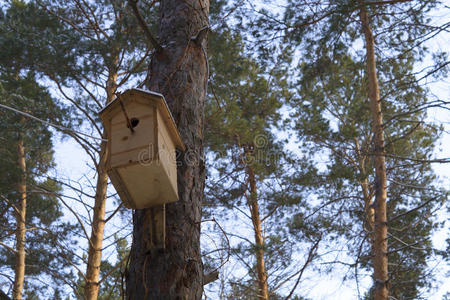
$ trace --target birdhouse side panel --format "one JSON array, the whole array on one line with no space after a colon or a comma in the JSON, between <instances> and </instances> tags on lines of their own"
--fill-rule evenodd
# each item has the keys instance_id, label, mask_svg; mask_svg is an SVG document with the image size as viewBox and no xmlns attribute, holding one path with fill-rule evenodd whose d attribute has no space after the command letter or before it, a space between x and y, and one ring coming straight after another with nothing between
<instances>
[{"instance_id":1,"label":"birdhouse side panel","mask_svg":"<svg viewBox=\"0 0 450 300\"><path fill-rule=\"evenodd\" d=\"M126 208L129 208L136 209L136 206L125 185L120 175L117 171L118 170L114 168L108 170L108 175L114 187L123 203Z\"/></svg>"},{"instance_id":2,"label":"birdhouse side panel","mask_svg":"<svg viewBox=\"0 0 450 300\"><path fill-rule=\"evenodd\" d=\"M178 196L177 181L177 172L176 159L175 144L170 134L167 126L159 113L157 118L158 122L158 156L161 164L168 177L171 187Z\"/></svg>"},{"instance_id":3,"label":"birdhouse side panel","mask_svg":"<svg viewBox=\"0 0 450 300\"><path fill-rule=\"evenodd\" d=\"M140 162L148 163L154 159L156 151L154 128L155 118L155 113L153 107L144 105L137 103L129 103L126 108L126 112L132 125L133 132L128 126L128 123L122 111L118 111L111 119L110 135L111 143L111 158L110 163L111 167Z\"/></svg>"}]
</instances>

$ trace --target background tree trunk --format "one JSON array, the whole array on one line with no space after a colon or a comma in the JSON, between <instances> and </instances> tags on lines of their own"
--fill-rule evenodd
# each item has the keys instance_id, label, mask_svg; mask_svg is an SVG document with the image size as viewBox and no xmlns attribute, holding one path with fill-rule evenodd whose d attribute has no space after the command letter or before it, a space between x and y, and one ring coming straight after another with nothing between
<instances>
[{"instance_id":1,"label":"background tree trunk","mask_svg":"<svg viewBox=\"0 0 450 300\"><path fill-rule=\"evenodd\" d=\"M388 269L387 246L387 217L386 213L387 191L387 184L384 143L383 120L378 81L376 70L376 65L374 47L374 37L370 26L369 19L366 8L362 1L362 7L360 11L360 17L365 38L367 65L370 107L372 116L372 125L374 136L374 152L373 150L375 169L375 222L374 235L375 239L373 248L374 286L374 294L376 300L388 300Z\"/></svg>"},{"instance_id":2,"label":"background tree trunk","mask_svg":"<svg viewBox=\"0 0 450 300\"><path fill-rule=\"evenodd\" d=\"M20 174L20 178L18 184L18 194L19 196L16 214L16 255L15 276L13 292L13 299L18 300L22 299L22 294L24 282L25 270L25 242L26 226L25 222L26 218L26 203L27 199L26 190L26 163L25 150L23 142L24 135L20 131L18 139L17 146L18 163ZM24 120L22 117L21 124Z\"/></svg>"},{"instance_id":3,"label":"background tree trunk","mask_svg":"<svg viewBox=\"0 0 450 300\"><path fill-rule=\"evenodd\" d=\"M89 241L88 260L86 272L85 298L89 300L93 300L97 299L99 290L99 279L102 251L102 246L105 223L105 207L107 187L107 181L108 179L105 167L107 154L106 142L101 142L101 148L98 169L95 200L93 216L93 221L90 239ZM102 137L106 137L105 131Z\"/></svg>"},{"instance_id":4,"label":"background tree trunk","mask_svg":"<svg viewBox=\"0 0 450 300\"><path fill-rule=\"evenodd\" d=\"M258 286L258 299L269 300L268 284L267 279L267 274L265 266L264 253L264 239L262 235L261 224L257 194L256 180L255 175L253 169L249 166L247 166L247 173L249 177L248 179L250 184L250 191L251 193L248 199L251 216L252 220L255 239L256 249L256 266Z\"/></svg>"},{"instance_id":5,"label":"background tree trunk","mask_svg":"<svg viewBox=\"0 0 450 300\"><path fill-rule=\"evenodd\" d=\"M134 226L133 233L133 240L127 277L126 299L201 299L203 282L202 264L200 252L200 236L201 206L205 178L203 144L204 105L208 75L206 51L206 36L208 23L209 1L203 0L164 0L160 2L159 41L163 49L154 53L151 62L148 87L150 90L162 93L166 99L187 149L185 153L177 153L179 201L166 205L166 234L165 249L150 249L151 216L150 209L136 210L133 217Z\"/></svg>"},{"instance_id":6,"label":"background tree trunk","mask_svg":"<svg viewBox=\"0 0 450 300\"><path fill-rule=\"evenodd\" d=\"M102 249L105 221L105 208L107 192L107 184L108 176L106 170L106 162L108 155L107 150L108 152L107 142L102 141L100 148L99 161L97 168L97 177L95 201L93 215L93 221L91 234L89 242L88 259L86 274L85 298L89 300L95 300L98 298L99 286L99 278L102 253ZM116 88L117 72L113 71L109 73L106 90L107 94L106 104L113 100L114 95ZM106 133L104 129L101 137L106 138Z\"/></svg>"}]
</instances>

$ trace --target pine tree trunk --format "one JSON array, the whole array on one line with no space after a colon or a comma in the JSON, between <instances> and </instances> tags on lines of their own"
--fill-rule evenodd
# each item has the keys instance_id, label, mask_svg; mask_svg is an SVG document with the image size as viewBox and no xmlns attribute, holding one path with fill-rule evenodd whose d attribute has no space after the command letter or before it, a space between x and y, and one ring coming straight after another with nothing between
<instances>
[{"instance_id":1,"label":"pine tree trunk","mask_svg":"<svg viewBox=\"0 0 450 300\"><path fill-rule=\"evenodd\" d=\"M249 177L250 189L251 193L248 199L254 231L256 248L256 268L258 280L258 299L268 300L269 298L267 275L265 267L264 252L264 240L262 235L261 224L258 201L257 196L257 191L255 175L253 170L251 167L247 167L247 173Z\"/></svg>"},{"instance_id":2,"label":"pine tree trunk","mask_svg":"<svg viewBox=\"0 0 450 300\"><path fill-rule=\"evenodd\" d=\"M105 167L107 152L106 142L102 142L97 174L96 192L91 233L89 244L88 257L88 262L86 272L85 299L94 300L98 298L99 284L99 279L102 250L103 237L105 224L105 207L107 187L107 179L108 179ZM103 137L105 138L107 134L103 133Z\"/></svg>"},{"instance_id":3,"label":"pine tree trunk","mask_svg":"<svg viewBox=\"0 0 450 300\"><path fill-rule=\"evenodd\" d=\"M200 238L201 206L205 179L203 145L204 106L208 73L206 57L206 30L201 30L208 26L209 0L162 0L160 4L159 41L163 49L154 53L149 71L150 79L147 87L151 90L162 93L166 99L187 149L185 153L177 153L178 171L177 169L179 201L166 205L166 237L164 249L154 249L150 247L151 225L151 209L135 210L133 217L133 240L127 277L126 295L128 299L162 299L166 300L177 299L186 299L190 300L201 299L203 283L202 263L200 252Z\"/></svg>"},{"instance_id":4,"label":"pine tree trunk","mask_svg":"<svg viewBox=\"0 0 450 300\"><path fill-rule=\"evenodd\" d=\"M374 135L374 149L375 179L375 200L374 204L375 208L374 241L373 249L374 251L373 263L374 273L374 294L376 300L388 300L388 279L387 234L388 230L387 225L386 205L387 199L387 183L385 159L383 124L383 120L378 81L376 70L376 65L374 47L374 37L370 26L369 19L366 8L363 3L360 12L360 17L365 38L368 79L370 108L372 116L372 127Z\"/></svg>"},{"instance_id":5,"label":"pine tree trunk","mask_svg":"<svg viewBox=\"0 0 450 300\"><path fill-rule=\"evenodd\" d=\"M19 137L17 145L18 163L20 173L20 179L18 185L18 191L19 199L17 207L16 218L17 227L16 230L16 255L15 276L13 292L13 299L18 300L22 299L22 294L24 282L25 270L25 242L26 226L25 222L26 218L26 203L27 199L26 190L26 162L25 151L23 141L23 133L19 133Z\"/></svg>"},{"instance_id":6,"label":"pine tree trunk","mask_svg":"<svg viewBox=\"0 0 450 300\"><path fill-rule=\"evenodd\" d=\"M100 269L102 252L102 248L105 222L105 208L107 192L107 184L108 176L106 170L106 162L108 154L107 142L102 141L100 148L99 162L97 169L97 177L96 190L91 233L89 244L88 257L88 262L86 272L85 299L90 300L94 300L98 299ZM107 96L106 104L112 101L116 90L116 86L117 72L110 72L106 88ZM102 134L102 138L106 138L106 133L104 129Z\"/></svg>"}]
</instances>

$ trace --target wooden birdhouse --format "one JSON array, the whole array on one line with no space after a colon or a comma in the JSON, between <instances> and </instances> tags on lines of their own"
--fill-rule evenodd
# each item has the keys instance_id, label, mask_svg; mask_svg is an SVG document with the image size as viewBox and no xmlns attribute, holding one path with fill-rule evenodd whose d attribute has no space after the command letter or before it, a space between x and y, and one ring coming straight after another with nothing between
<instances>
[{"instance_id":1,"label":"wooden birdhouse","mask_svg":"<svg viewBox=\"0 0 450 300\"><path fill-rule=\"evenodd\" d=\"M108 156L106 166L109 177L125 206L129 208L140 209L158 206L178 200L176 158L175 149L186 150L163 95L154 92L137 89L130 89L121 94L99 112L107 133L109 155Z\"/></svg>"}]
</instances>

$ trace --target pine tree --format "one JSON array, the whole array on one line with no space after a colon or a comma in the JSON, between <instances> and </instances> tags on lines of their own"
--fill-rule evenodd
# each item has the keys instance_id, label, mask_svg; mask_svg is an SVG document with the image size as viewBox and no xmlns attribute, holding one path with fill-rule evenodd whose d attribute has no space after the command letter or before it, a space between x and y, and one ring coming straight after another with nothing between
<instances>
[{"instance_id":1,"label":"pine tree","mask_svg":"<svg viewBox=\"0 0 450 300\"><path fill-rule=\"evenodd\" d=\"M277 111L281 105L276 92L270 91L269 83L265 80L257 64L239 56L239 37L235 37L237 41L233 43L232 37L226 38L231 33L224 33L224 42L215 44L219 39L210 41L216 47L212 57L212 64L214 91L220 102L216 103L211 97L209 116L206 130L207 134L208 149L214 153L215 169L219 170L218 178L224 177L223 181L216 184L214 178L210 184L211 199L218 197L221 203L227 203L227 207L235 207L234 201L245 201L252 224L252 229L255 241L247 250L255 259L254 279L258 287L253 293L263 299L269 299L269 293L265 253L266 239L261 221L264 211L262 206L261 184L269 174L265 174L269 168L273 169L278 162L266 152L277 146L274 142L274 137L270 130L270 126L279 119ZM217 48L225 46L229 49L235 46L237 51L231 59L225 56L230 54L223 51L219 52ZM239 63L240 69L235 69L229 62ZM220 81L220 74L226 74L226 81ZM227 71L219 70L220 67L228 67ZM231 160L226 159L231 155ZM268 167L263 164L268 163Z\"/></svg>"},{"instance_id":2,"label":"pine tree","mask_svg":"<svg viewBox=\"0 0 450 300\"><path fill-rule=\"evenodd\" d=\"M296 160L294 155L285 149L287 143L287 139L278 139L276 135L286 130L280 111L282 107L291 96L286 76L286 67L289 63L279 58L276 64L272 65L258 58L249 58L244 40L237 30L225 24L216 27L210 36L210 66L211 76L209 94L206 110L206 148L209 158L206 195L207 199L205 213L208 219L217 219L224 227L231 244L231 260L236 261L247 275L242 277L232 274L227 281L225 294L228 299L277 299L281 296L280 289L291 289L286 295L292 296L306 268L315 256L320 237L305 228L290 228L290 220L287 216L294 211L308 211L308 206L304 201L305 191L301 182L292 180L295 174L299 175L309 168L314 169L307 161ZM220 19L221 13L213 11L212 16ZM312 221L309 228L315 228ZM296 256L303 256L300 260Z\"/></svg>"},{"instance_id":3,"label":"pine tree","mask_svg":"<svg viewBox=\"0 0 450 300\"><path fill-rule=\"evenodd\" d=\"M430 215L447 195L434 186L435 178L429 163L440 130L436 125L426 123L426 109L431 103L426 89L422 87L414 72L414 67L421 59L424 49L422 43L436 28L427 26L426 12L435 4L430 2L423 5L413 2L407 4L387 3L339 2L329 6L314 18L317 22L326 18L326 23L312 28L309 35L301 23L306 20L294 14L295 4L290 11L291 30L297 34L303 34L306 47L300 66L301 79L298 84L299 99L292 104L296 108L297 128L302 141L329 156L330 160L323 174L327 179L327 188L322 195L325 217L336 220L333 224L337 240L342 232L352 242L349 251L356 259L350 265L373 270L374 285L371 294L376 299L387 299L389 293L397 298L420 297L421 288L433 283L427 269L427 259L434 255L430 240L432 232L438 225ZM355 227L354 218L358 218L363 231ZM359 41L364 41L364 53L359 50ZM359 21L352 18L359 15Z\"/></svg>"},{"instance_id":4,"label":"pine tree","mask_svg":"<svg viewBox=\"0 0 450 300\"><path fill-rule=\"evenodd\" d=\"M77 48L86 60L76 71L73 75L68 76L68 80L78 88L84 90L82 97L70 99L75 106L86 108L78 113L89 117L89 125L97 128L102 138L106 138L106 130L100 130L101 126L95 116L100 109L115 98L118 90L129 84L129 81L135 80L143 70L148 54L145 50L145 44L138 31L139 29L129 7L121 1L113 1L109 4L98 0L95 5L86 3L59 11L66 6L65 0L48 8L61 18L67 20L65 25L82 31ZM100 145L95 145L79 140L87 149L95 149L91 153L94 158L92 163L96 166L97 180L95 184L95 195L92 216L91 233L89 237L84 296L88 299L97 299L100 288L99 281L107 282L105 278L100 278L101 273L108 275L108 273L102 272L102 266L107 266L108 262L101 261L105 224L105 220L111 219L106 215L107 188L108 178L106 171L107 142L103 140ZM91 12L82 18L77 17L84 11ZM100 85L104 90L99 93L95 92ZM51 78L58 82L57 76L50 74ZM90 24L95 24L92 29Z\"/></svg>"},{"instance_id":5,"label":"pine tree","mask_svg":"<svg viewBox=\"0 0 450 300\"><path fill-rule=\"evenodd\" d=\"M0 206L2 212L1 241L0 261L5 270L12 270L15 274L14 286L12 293L14 299L22 299L25 293L40 294L49 289L58 290L57 282L63 282L66 275L68 263L65 257L61 257L61 252L65 244L71 244L59 240L71 238L72 226L61 221L62 209L57 200L57 194L61 187L45 175L53 168L52 132L43 124L2 108L1 128L2 136L0 165L2 176L0 183L0 194L2 199ZM64 113L54 102L47 90L38 84L33 74L29 73L22 77L9 74L3 69L0 75L0 90L1 104L10 107L17 108L47 121L61 120ZM33 278L39 276L50 276L55 278L54 285L50 284L42 289L42 283ZM15 247L11 240L15 232Z\"/></svg>"},{"instance_id":6,"label":"pine tree","mask_svg":"<svg viewBox=\"0 0 450 300\"><path fill-rule=\"evenodd\" d=\"M62 210L57 200L60 187L56 182L48 179L48 171L53 168L51 132L45 125L2 109L3 120L3 151L6 155L2 161L5 177L2 187L2 198L3 212L11 212L4 216L6 220L2 236L4 246L10 243L11 233L16 232L16 263L12 258L11 251L2 252L2 258L5 268L15 265L15 274L13 298L30 297L38 297L53 288L56 294L61 287L60 283L65 282L70 275L67 268L69 262L75 259L70 255L65 255L63 249L75 243L68 241L74 228L60 221ZM41 26L47 24L48 19L42 19L35 10L30 10L26 13L26 4L15 0L0 17L1 44L2 50L0 57L0 72L2 88L2 100L5 104L35 115L40 118L60 125L67 113L51 98L45 88L38 84L35 74L28 66L38 64L48 53L49 48L37 43L28 44L22 37L29 34L26 19L17 16L25 15L34 17ZM39 276L46 276L56 278L46 286L39 281ZM38 48L43 56L32 55ZM9 222L15 215L16 226ZM17 149L14 156L10 150ZM58 56L61 60L65 55Z\"/></svg>"}]
</instances>

